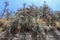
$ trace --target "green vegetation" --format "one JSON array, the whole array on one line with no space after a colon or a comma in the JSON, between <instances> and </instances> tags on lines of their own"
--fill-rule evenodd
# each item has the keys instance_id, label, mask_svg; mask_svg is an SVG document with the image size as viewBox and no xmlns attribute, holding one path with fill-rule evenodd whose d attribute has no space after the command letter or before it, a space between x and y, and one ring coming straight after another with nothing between
<instances>
[{"instance_id":1,"label":"green vegetation","mask_svg":"<svg viewBox=\"0 0 60 40\"><path fill-rule=\"evenodd\" d=\"M12 31L14 29L15 30L15 29L18 30L18 26L20 28L21 31L27 31L27 30L30 31L31 30L31 31L35 31L35 30L33 30L34 28L36 29L36 28L40 28L43 25L43 27L42 27L44 29L45 27L44 26L46 26L46 28L50 29L50 27L49 26L51 26L53 29L55 26L57 27L60 27L60 26L56 26L57 25L60 23L56 24L56 22L58 22L58 21L60 22L60 16L59 16L60 15L60 12L59 11L56 11L54 12L54 11L52 11L52 9L44 2L44 5L39 7L36 7L36 6L32 5L26 8L25 6L26 6L26 4L23 5L25 7L18 10L17 10L17 12L15 13L15 15L12 16L11 14L12 14L12 12L10 12L7 10L7 7L8 7L8 2L5 2L5 8L4 11L2 15L1 18L3 18L4 12L6 12L5 19L8 19L6 21L10 21L10 23L8 23L11 26L10 28L11 28ZM37 22L37 21L40 21L42 19L42 21L41 22ZM6 27L9 26L5 24ZM35 26L39 26L35 28ZM6 9L7 11L5 11ZM38 20L38 19L40 19ZM41 25L41 24L43 24ZM41 25L41 26L40 25Z\"/></svg>"}]
</instances>

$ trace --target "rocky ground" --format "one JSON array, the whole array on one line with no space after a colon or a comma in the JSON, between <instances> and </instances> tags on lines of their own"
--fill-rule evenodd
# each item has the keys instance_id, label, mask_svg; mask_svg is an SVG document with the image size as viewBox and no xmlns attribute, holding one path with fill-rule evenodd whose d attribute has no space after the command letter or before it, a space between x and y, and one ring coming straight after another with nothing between
<instances>
[{"instance_id":1,"label":"rocky ground","mask_svg":"<svg viewBox=\"0 0 60 40\"><path fill-rule=\"evenodd\" d=\"M36 38L32 37L32 35L36 36L34 34L30 33L20 33L19 35L19 33L15 35L10 34L10 36L6 38L4 37L5 33L5 30L4 32L0 32L0 40L56 40L60 40L60 31L57 30L53 31L48 31L48 33L43 33L44 37L46 38L44 39L43 36L42 38L40 33L37 34L37 38L35 37Z\"/></svg>"}]
</instances>

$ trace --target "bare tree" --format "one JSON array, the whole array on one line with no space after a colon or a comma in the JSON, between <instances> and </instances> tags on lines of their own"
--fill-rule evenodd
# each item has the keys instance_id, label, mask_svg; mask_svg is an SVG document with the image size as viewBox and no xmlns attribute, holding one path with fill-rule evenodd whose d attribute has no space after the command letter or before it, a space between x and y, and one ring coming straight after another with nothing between
<instances>
[{"instance_id":1,"label":"bare tree","mask_svg":"<svg viewBox=\"0 0 60 40\"><path fill-rule=\"evenodd\" d=\"M5 7L1 16L1 18L2 18L7 8L8 4L8 2L4 2L5 6Z\"/></svg>"}]
</instances>

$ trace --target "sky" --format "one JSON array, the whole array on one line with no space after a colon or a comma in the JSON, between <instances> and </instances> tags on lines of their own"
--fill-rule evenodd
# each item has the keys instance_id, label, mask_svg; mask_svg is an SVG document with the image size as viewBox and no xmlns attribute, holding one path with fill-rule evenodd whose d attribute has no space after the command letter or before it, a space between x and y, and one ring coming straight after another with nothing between
<instances>
[{"instance_id":1,"label":"sky","mask_svg":"<svg viewBox=\"0 0 60 40\"><path fill-rule=\"evenodd\" d=\"M0 0L0 13L3 11L4 7L4 2L7 2L5 1L9 2L9 6L8 7L9 11L15 11L20 8L23 8L23 4L26 3L26 6L28 6L32 4L33 4L39 7L39 6L43 5L44 1L44 0ZM49 7L55 11L59 11L60 9L60 0L45 0L47 4Z\"/></svg>"}]
</instances>

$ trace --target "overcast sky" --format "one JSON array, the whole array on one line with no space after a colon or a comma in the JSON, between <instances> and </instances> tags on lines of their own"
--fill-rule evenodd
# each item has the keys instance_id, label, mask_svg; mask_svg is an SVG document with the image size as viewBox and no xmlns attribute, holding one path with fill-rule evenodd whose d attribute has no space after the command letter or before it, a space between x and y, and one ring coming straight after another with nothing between
<instances>
[{"instance_id":1,"label":"overcast sky","mask_svg":"<svg viewBox=\"0 0 60 40\"><path fill-rule=\"evenodd\" d=\"M4 1L8 1L9 2L9 6L8 7L10 11L13 10L11 11L15 11L19 8L22 8L24 3L28 4L27 5L27 6L32 4L32 3L36 5L36 6L40 6L43 5L44 1L44 0L0 0L0 13L4 8ZM60 0L45 0L48 6L52 9L55 10L60 10Z\"/></svg>"}]
</instances>

